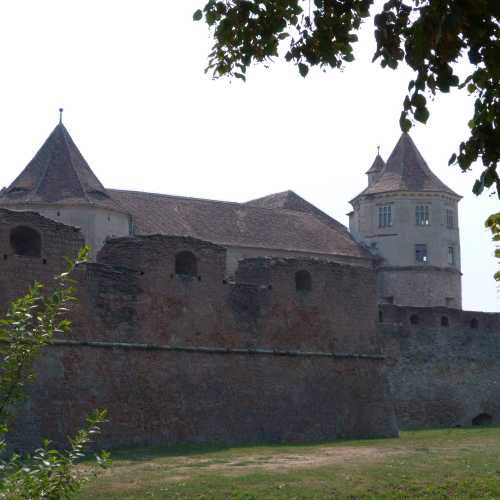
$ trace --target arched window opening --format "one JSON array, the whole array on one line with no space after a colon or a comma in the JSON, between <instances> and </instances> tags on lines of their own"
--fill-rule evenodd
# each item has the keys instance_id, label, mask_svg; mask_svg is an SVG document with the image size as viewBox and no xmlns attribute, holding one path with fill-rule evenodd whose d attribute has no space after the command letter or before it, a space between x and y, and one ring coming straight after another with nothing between
<instances>
[{"instance_id":1,"label":"arched window opening","mask_svg":"<svg viewBox=\"0 0 500 500\"><path fill-rule=\"evenodd\" d=\"M417 315L416 314L412 314L410 317L410 324L415 325L417 325L419 323L419 319Z\"/></svg>"},{"instance_id":2,"label":"arched window opening","mask_svg":"<svg viewBox=\"0 0 500 500\"><path fill-rule=\"evenodd\" d=\"M446 316L442 316L441 319L441 326L446 327L450 326L449 325L449 318Z\"/></svg>"},{"instance_id":3,"label":"arched window opening","mask_svg":"<svg viewBox=\"0 0 500 500\"><path fill-rule=\"evenodd\" d=\"M15 254L22 256L35 257L41 257L41 237L38 231L32 228L25 226L17 226L10 231L10 240L11 246Z\"/></svg>"},{"instance_id":4,"label":"arched window opening","mask_svg":"<svg viewBox=\"0 0 500 500\"><path fill-rule=\"evenodd\" d=\"M383 312L384 311L380 310L378 312L378 319L381 324L383 321Z\"/></svg>"},{"instance_id":5,"label":"arched window opening","mask_svg":"<svg viewBox=\"0 0 500 500\"><path fill-rule=\"evenodd\" d=\"M305 270L300 270L295 273L295 283L297 291L312 291L312 281L311 276L309 272Z\"/></svg>"},{"instance_id":6,"label":"arched window opening","mask_svg":"<svg viewBox=\"0 0 500 500\"><path fill-rule=\"evenodd\" d=\"M175 261L175 274L180 276L189 277L195 277L197 274L197 260L195 256L192 252L187 251L183 251L176 254Z\"/></svg>"},{"instance_id":7,"label":"arched window opening","mask_svg":"<svg viewBox=\"0 0 500 500\"><path fill-rule=\"evenodd\" d=\"M478 320L476 318L472 318L470 322L470 328L473 329L477 329L478 327Z\"/></svg>"},{"instance_id":8,"label":"arched window opening","mask_svg":"<svg viewBox=\"0 0 500 500\"><path fill-rule=\"evenodd\" d=\"M478 426L491 425L493 420L492 416L490 414L486 413L481 413L472 419L472 425L474 426Z\"/></svg>"}]
</instances>

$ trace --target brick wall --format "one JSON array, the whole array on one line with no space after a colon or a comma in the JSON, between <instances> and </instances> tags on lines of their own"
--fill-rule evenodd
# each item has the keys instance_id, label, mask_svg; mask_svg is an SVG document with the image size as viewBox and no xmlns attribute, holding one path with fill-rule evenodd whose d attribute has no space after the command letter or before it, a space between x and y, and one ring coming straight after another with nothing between
<instances>
[{"instance_id":1,"label":"brick wall","mask_svg":"<svg viewBox=\"0 0 500 500\"><path fill-rule=\"evenodd\" d=\"M382 362L368 359L337 359L306 356L280 356L273 354L255 354L175 352L112 347L57 346L51 348L38 367L39 376L30 391L30 398L16 422L10 438L14 445L35 446L41 435L49 436L59 444L82 423L84 415L97 407L108 408L110 420L99 444L110 447L146 444L170 444L188 442L222 442L227 443L328 440L343 437L384 437L397 435L394 414L381 378Z\"/></svg>"},{"instance_id":2,"label":"brick wall","mask_svg":"<svg viewBox=\"0 0 500 500\"><path fill-rule=\"evenodd\" d=\"M225 248L210 243L183 237L153 236L110 240L98 255L97 262L82 266L76 274L79 300L72 311L73 331L63 344L51 346L38 366L38 378L25 405L21 408L10 438L12 446L33 447L43 435L59 443L80 425L86 413L96 407L109 408L111 421L102 440L108 446L126 446L135 444L216 441L230 442L334 439L338 437L396 436L397 430L376 340L375 274L368 269L313 260L257 259L241 263L238 282L227 282L225 275ZM29 261L30 273L0 275L1 300L7 298L8 275L20 290L35 276L45 280L57 269L56 255L75 253L82 240L79 232L33 214L0 214L0 223L10 217L22 217L42 233L44 255L50 255L55 267L34 258ZM192 276L176 274L176 254L188 251L196 256L197 272ZM311 291L296 291L295 272L307 269L312 279ZM251 277L266 274L264 282ZM4 270L17 260L7 259Z\"/></svg>"},{"instance_id":3,"label":"brick wall","mask_svg":"<svg viewBox=\"0 0 500 500\"><path fill-rule=\"evenodd\" d=\"M40 281L49 286L54 275L62 271L65 267L64 257L75 258L84 241L80 231L76 228L52 221L32 212L18 212L0 209L0 303L3 311L9 301L25 293L28 287L36 280ZM41 238L41 255L36 257L17 255L10 241L11 231L19 227L28 227L38 232Z\"/></svg>"}]
</instances>

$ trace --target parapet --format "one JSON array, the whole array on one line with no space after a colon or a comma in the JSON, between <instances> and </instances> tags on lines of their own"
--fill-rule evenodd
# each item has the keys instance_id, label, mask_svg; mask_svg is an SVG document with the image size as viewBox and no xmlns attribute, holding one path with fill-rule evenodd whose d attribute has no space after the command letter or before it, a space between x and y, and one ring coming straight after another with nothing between
<instances>
[{"instance_id":1,"label":"parapet","mask_svg":"<svg viewBox=\"0 0 500 500\"><path fill-rule=\"evenodd\" d=\"M500 313L495 313L471 311L442 307L404 307L385 304L379 305L379 311L378 322L388 326L395 326L403 328L437 329L450 330L477 330L500 334Z\"/></svg>"}]
</instances>

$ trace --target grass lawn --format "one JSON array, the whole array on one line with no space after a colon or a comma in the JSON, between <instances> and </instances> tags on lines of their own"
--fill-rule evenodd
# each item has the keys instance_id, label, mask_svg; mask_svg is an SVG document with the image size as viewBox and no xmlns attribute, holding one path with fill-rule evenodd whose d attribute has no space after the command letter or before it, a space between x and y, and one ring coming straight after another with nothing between
<instances>
[{"instance_id":1,"label":"grass lawn","mask_svg":"<svg viewBox=\"0 0 500 500\"><path fill-rule=\"evenodd\" d=\"M144 448L113 452L113 466L108 470L94 473L94 467L85 463L80 465L82 473L90 474L91 478L80 494L79 499L168 499L172 498L221 499L229 498L250 500L267 498L296 499L341 498L436 498L500 498L500 427L483 427L479 428L427 430L401 433L400 439L346 441L311 445L258 445L237 447L187 446L172 448Z\"/></svg>"}]
</instances>

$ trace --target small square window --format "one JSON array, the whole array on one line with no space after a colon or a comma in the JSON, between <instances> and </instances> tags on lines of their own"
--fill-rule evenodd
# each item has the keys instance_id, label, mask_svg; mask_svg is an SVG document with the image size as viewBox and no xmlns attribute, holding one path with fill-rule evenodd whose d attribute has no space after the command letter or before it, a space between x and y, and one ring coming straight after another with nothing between
<instances>
[{"instance_id":1,"label":"small square window","mask_svg":"<svg viewBox=\"0 0 500 500\"><path fill-rule=\"evenodd\" d=\"M427 245L425 244L416 244L415 247L415 258L417 263L420 264L428 264L429 261L428 256L427 249Z\"/></svg>"}]
</instances>

